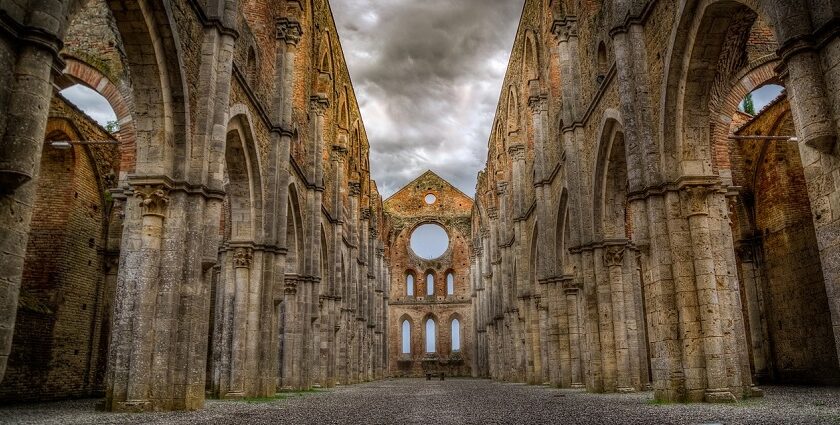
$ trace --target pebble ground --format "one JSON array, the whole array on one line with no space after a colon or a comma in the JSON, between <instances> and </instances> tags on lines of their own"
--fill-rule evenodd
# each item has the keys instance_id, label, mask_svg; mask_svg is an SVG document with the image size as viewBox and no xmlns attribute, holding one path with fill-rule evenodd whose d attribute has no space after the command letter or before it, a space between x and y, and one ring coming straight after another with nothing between
<instances>
[{"instance_id":1,"label":"pebble ground","mask_svg":"<svg viewBox=\"0 0 840 425\"><path fill-rule=\"evenodd\" d=\"M0 424L21 424L293 424L297 425L324 424L567 424L840 424L840 387L763 387L766 397L733 404L658 404L653 402L651 391L632 394L588 394L578 390L563 390L537 386L468 379L450 379L443 382L414 379L399 379L373 382L310 393L289 394L284 399L240 401L208 400L203 410L192 412L118 414L95 411L96 400L80 400L0 407Z\"/></svg>"}]
</instances>

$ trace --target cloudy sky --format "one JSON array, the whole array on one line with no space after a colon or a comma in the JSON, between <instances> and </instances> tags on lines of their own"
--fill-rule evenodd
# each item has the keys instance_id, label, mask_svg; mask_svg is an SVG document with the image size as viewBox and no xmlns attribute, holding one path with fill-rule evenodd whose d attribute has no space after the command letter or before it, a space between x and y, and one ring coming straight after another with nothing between
<instances>
[{"instance_id":1,"label":"cloudy sky","mask_svg":"<svg viewBox=\"0 0 840 425\"><path fill-rule=\"evenodd\" d=\"M431 169L469 195L474 195L476 175L486 159L486 145L522 6L523 0L330 0L332 9L371 147L372 174L384 196L388 196L426 170Z\"/></svg>"}]
</instances>

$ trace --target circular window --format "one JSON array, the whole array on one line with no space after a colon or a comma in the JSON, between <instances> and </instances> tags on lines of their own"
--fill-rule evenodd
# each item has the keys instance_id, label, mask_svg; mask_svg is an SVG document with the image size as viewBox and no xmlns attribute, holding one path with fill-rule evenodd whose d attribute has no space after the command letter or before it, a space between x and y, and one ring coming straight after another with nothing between
<instances>
[{"instance_id":1,"label":"circular window","mask_svg":"<svg viewBox=\"0 0 840 425\"><path fill-rule=\"evenodd\" d=\"M430 193L426 195L424 199L426 204L431 205L435 203L437 198L435 198L437 197L433 194Z\"/></svg>"},{"instance_id":2,"label":"circular window","mask_svg":"<svg viewBox=\"0 0 840 425\"><path fill-rule=\"evenodd\" d=\"M436 224L423 224L415 229L411 235L410 242L410 246L413 252L420 257L427 260L435 259L439 257L447 250L449 243L449 238L444 228Z\"/></svg>"}]
</instances>

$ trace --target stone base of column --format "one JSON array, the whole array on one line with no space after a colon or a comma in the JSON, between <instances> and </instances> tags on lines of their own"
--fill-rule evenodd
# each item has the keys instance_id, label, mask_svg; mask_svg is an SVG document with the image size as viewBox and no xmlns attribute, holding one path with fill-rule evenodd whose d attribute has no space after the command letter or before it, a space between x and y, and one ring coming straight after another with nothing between
<instances>
[{"instance_id":1,"label":"stone base of column","mask_svg":"<svg viewBox=\"0 0 840 425\"><path fill-rule=\"evenodd\" d=\"M616 390L617 393L632 393L636 392L636 389L631 387L618 387Z\"/></svg>"},{"instance_id":2,"label":"stone base of column","mask_svg":"<svg viewBox=\"0 0 840 425\"><path fill-rule=\"evenodd\" d=\"M750 397L755 397L757 398L764 397L764 393L763 390L755 386L752 386L749 391L750 391Z\"/></svg>"},{"instance_id":3,"label":"stone base of column","mask_svg":"<svg viewBox=\"0 0 840 425\"><path fill-rule=\"evenodd\" d=\"M113 404L113 412L136 413L151 412L153 409L153 405L151 401L147 400L129 400L131 401L119 402Z\"/></svg>"},{"instance_id":4,"label":"stone base of column","mask_svg":"<svg viewBox=\"0 0 840 425\"><path fill-rule=\"evenodd\" d=\"M570 388L576 389L580 389L585 388L585 384L583 383L572 383L570 386Z\"/></svg>"},{"instance_id":5,"label":"stone base of column","mask_svg":"<svg viewBox=\"0 0 840 425\"><path fill-rule=\"evenodd\" d=\"M724 388L722 389L709 389L705 390L704 397L704 401L711 403L725 403L736 402L736 398L729 389Z\"/></svg>"}]
</instances>

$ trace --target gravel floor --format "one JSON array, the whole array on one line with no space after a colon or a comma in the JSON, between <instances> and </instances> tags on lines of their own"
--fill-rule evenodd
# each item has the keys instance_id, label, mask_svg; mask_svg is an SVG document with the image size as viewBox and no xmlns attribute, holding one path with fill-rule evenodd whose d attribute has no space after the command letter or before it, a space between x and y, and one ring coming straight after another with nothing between
<instances>
[{"instance_id":1,"label":"gravel floor","mask_svg":"<svg viewBox=\"0 0 840 425\"><path fill-rule=\"evenodd\" d=\"M444 382L408 379L374 382L319 392L290 395L278 400L229 401L209 400L202 411L141 414L117 414L94 411L97 400L82 400L26 405L0 407L0 423L31 424L133 424L206 423L215 425L241 423L254 424L415 424L426 423L447 424L693 424L840 424L840 388L794 387L763 387L766 397L730 405L690 404L654 404L650 392L627 395L587 394L579 390L561 390L544 387L492 382L488 380L451 379Z\"/></svg>"}]
</instances>

